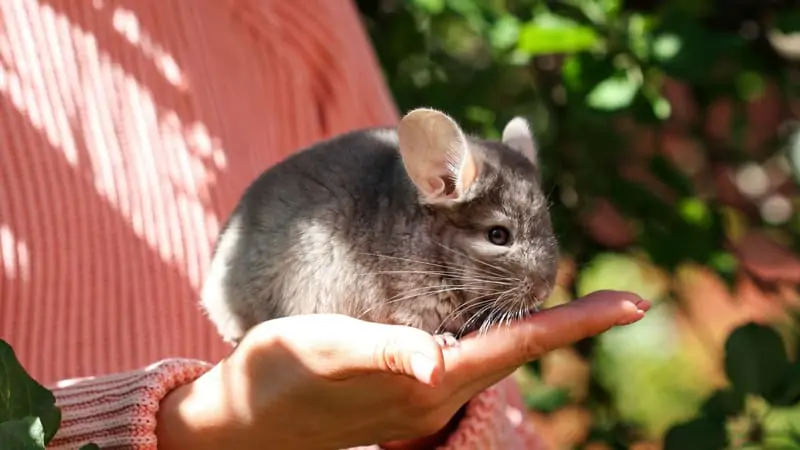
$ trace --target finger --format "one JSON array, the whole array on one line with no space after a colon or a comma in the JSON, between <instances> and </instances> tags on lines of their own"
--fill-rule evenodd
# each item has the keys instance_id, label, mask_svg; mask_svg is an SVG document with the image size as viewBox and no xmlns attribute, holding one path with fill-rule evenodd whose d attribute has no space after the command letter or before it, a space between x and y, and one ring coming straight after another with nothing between
<instances>
[{"instance_id":1,"label":"finger","mask_svg":"<svg viewBox=\"0 0 800 450\"><path fill-rule=\"evenodd\" d=\"M600 291L564 305L540 312L527 319L514 323L507 327L493 329L481 336L472 335L463 339L458 347L448 348L444 353L448 381L469 383L474 380L491 379L506 375L521 365L539 358L549 351L562 347L601 333L615 326L626 325L640 320L651 305L633 293L612 291Z\"/></svg>"},{"instance_id":2,"label":"finger","mask_svg":"<svg viewBox=\"0 0 800 450\"><path fill-rule=\"evenodd\" d=\"M302 355L301 360L316 374L327 378L341 380L368 373L381 373L405 375L412 377L423 383L434 386L438 384L444 371L443 352L432 335L418 329L404 326L377 324L342 315L316 314L283 318L272 321L270 332L281 339L283 345L293 348L295 353Z\"/></svg>"}]
</instances>

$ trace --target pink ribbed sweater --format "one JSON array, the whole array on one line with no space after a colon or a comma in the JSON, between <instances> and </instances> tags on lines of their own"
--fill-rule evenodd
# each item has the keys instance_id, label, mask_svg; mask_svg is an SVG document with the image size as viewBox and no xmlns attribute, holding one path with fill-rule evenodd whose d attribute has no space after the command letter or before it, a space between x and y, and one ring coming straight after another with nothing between
<instances>
[{"instance_id":1,"label":"pink ribbed sweater","mask_svg":"<svg viewBox=\"0 0 800 450\"><path fill-rule=\"evenodd\" d=\"M218 229L247 185L257 174L295 150L326 137L360 127L395 123L397 115L353 5L347 0L0 0L0 336L11 343L32 375L46 383L73 377L93 377L59 385L56 391L64 422L52 448L72 448L91 440L104 447L155 449L155 415L160 399L171 389L196 378L228 351L198 308L198 294ZM504 449L533 448L537 445L521 416L510 381L491 389L476 398L447 448Z\"/></svg>"}]
</instances>

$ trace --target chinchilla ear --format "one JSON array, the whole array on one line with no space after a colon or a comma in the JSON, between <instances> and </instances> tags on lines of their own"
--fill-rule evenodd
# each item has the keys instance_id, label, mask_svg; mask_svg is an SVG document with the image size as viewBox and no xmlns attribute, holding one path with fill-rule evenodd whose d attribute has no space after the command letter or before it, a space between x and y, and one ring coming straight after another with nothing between
<instances>
[{"instance_id":1,"label":"chinchilla ear","mask_svg":"<svg viewBox=\"0 0 800 450\"><path fill-rule=\"evenodd\" d=\"M475 155L471 150L464 132L454 120L444 113L429 108L419 108L411 111L402 118L398 126L398 133L400 152L407 173L420 192L424 201L431 203L438 203L463 200L466 193L477 178L479 169Z\"/></svg>"},{"instance_id":2,"label":"chinchilla ear","mask_svg":"<svg viewBox=\"0 0 800 450\"><path fill-rule=\"evenodd\" d=\"M538 169L539 163L538 156L538 152L529 124L526 119L520 117L516 117L508 122L503 131L502 138L502 142L507 146L523 155Z\"/></svg>"}]
</instances>

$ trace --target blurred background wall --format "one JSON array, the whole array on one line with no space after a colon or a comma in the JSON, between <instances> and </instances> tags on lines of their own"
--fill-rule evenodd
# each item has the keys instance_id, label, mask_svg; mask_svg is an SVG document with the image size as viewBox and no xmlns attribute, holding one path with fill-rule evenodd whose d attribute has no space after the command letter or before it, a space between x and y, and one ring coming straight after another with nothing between
<instances>
[{"instance_id":1,"label":"blurred background wall","mask_svg":"<svg viewBox=\"0 0 800 450\"><path fill-rule=\"evenodd\" d=\"M672 448L709 450L727 448L800 448L800 364L797 359L800 301L800 122L800 1L756 0L358 0L358 5L400 110L429 105L447 111L472 132L496 138L507 120L520 113L534 125L543 160L544 181L564 254L559 285L551 306L601 288L634 290L657 304L645 321L556 352L518 373L532 414L555 448Z\"/></svg>"}]
</instances>

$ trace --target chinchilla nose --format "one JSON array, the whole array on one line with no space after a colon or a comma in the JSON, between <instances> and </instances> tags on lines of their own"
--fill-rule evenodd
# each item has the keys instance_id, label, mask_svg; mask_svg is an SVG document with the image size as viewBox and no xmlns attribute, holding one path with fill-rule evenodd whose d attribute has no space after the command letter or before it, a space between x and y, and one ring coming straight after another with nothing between
<instances>
[{"instance_id":1,"label":"chinchilla nose","mask_svg":"<svg viewBox=\"0 0 800 450\"><path fill-rule=\"evenodd\" d=\"M534 298L539 302L545 302L549 298L552 293L552 286L542 282L535 285L533 290Z\"/></svg>"},{"instance_id":2,"label":"chinchilla nose","mask_svg":"<svg viewBox=\"0 0 800 450\"><path fill-rule=\"evenodd\" d=\"M544 277L538 273L527 275L523 281L524 290L533 301L537 303L544 302L552 294L553 286L553 282L550 281L548 277Z\"/></svg>"}]
</instances>

